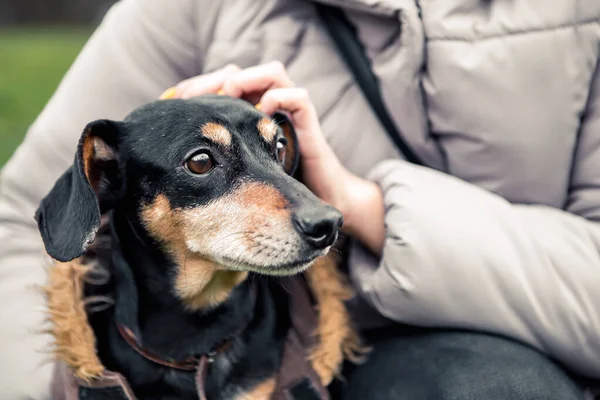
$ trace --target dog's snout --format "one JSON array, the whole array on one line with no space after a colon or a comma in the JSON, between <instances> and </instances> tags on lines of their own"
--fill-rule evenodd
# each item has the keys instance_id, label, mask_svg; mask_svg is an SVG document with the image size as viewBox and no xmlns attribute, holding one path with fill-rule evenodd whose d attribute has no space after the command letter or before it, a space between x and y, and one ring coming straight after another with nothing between
<instances>
[{"instance_id":1,"label":"dog's snout","mask_svg":"<svg viewBox=\"0 0 600 400\"><path fill-rule=\"evenodd\" d=\"M327 205L314 207L298 210L293 216L294 225L296 229L305 239L308 243L317 248L323 249L333 244L337 237L337 231L343 223L343 215L336 209Z\"/></svg>"}]
</instances>

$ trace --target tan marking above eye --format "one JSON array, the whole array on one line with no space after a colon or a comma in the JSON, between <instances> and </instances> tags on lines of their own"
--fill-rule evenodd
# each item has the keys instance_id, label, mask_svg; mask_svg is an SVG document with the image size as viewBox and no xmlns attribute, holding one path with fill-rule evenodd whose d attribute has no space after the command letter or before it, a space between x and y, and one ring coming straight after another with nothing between
<instances>
[{"instance_id":1,"label":"tan marking above eye","mask_svg":"<svg viewBox=\"0 0 600 400\"><path fill-rule=\"evenodd\" d=\"M257 128L261 136L269 143L273 141L277 133L277 129L278 127L276 123L272 120L268 118L263 118L257 122Z\"/></svg>"},{"instance_id":2,"label":"tan marking above eye","mask_svg":"<svg viewBox=\"0 0 600 400\"><path fill-rule=\"evenodd\" d=\"M201 131L204 137L208 139L217 144L221 145L225 147L229 147L231 143L232 138L231 134L226 127L217 123L210 122L203 125Z\"/></svg>"}]
</instances>

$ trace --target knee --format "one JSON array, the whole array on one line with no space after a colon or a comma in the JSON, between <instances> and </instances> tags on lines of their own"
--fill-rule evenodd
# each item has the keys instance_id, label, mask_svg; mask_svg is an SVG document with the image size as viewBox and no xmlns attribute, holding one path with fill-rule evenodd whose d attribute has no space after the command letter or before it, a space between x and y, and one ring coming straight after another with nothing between
<instances>
[{"instance_id":1,"label":"knee","mask_svg":"<svg viewBox=\"0 0 600 400\"><path fill-rule=\"evenodd\" d=\"M482 335L459 333L446 333L415 337L399 338L377 343L369 361L349 374L343 398L349 400L371 398L383 400L423 399L448 400L469 400L478 399L501 400L583 400L582 391L565 373L539 353L527 347L503 339Z\"/></svg>"},{"instance_id":2,"label":"knee","mask_svg":"<svg viewBox=\"0 0 600 400\"><path fill-rule=\"evenodd\" d=\"M561 371L543 368L538 369L525 367L512 369L502 366L496 366L496 368L490 368L481 372L473 372L469 375L468 371L463 371L465 378L461 379L454 376L454 380L445 379L434 383L435 389L440 395L439 400L465 400L478 399L501 400L507 399L514 400L583 400L582 391Z\"/></svg>"}]
</instances>

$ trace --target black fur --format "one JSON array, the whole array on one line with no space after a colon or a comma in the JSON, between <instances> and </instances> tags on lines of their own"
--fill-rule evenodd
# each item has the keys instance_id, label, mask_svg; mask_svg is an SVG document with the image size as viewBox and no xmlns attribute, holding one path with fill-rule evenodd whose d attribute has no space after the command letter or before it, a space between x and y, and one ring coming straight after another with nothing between
<instances>
[{"instance_id":1,"label":"black fur","mask_svg":"<svg viewBox=\"0 0 600 400\"><path fill-rule=\"evenodd\" d=\"M99 355L107 367L125 375L139 399L196 399L195 374L158 365L140 356L122 339L116 329L116 322L129 327L145 347L165 359L180 359L209 352L230 336L233 344L210 368L206 381L208 399L229 399L274 375L279 368L285 337L290 325L287 295L279 280L253 274L234 289L226 301L215 308L197 312L186 311L173 288L175 265L146 231L139 215L141 205L150 203L160 194L166 196L173 208L191 208L200 206L228 193L241 181L265 182L276 189L287 201L294 215L302 214L311 219L326 219L334 231L341 225L341 214L320 201L305 187L290 176L296 169L299 153L293 128L282 113L273 118L281 125L288 125L277 134L287 136L291 159L286 161L287 171L275 158L273 148L257 134L256 124L264 115L244 101L223 96L204 96L189 100L156 101L135 111L122 122L98 121L89 124L84 131L73 166L62 176L40 205L36 217L48 254L60 261L68 261L83 255L99 228L101 213L110 213L111 257L111 281L102 290L114 293L115 307L91 315L91 322L97 336ZM192 176L182 165L197 149L209 149L218 166L205 176ZM93 183L86 179L83 143L95 136L110 150L111 157L91 164ZM202 137L200 127L209 121L224 125L232 134L233 145L228 151ZM301 244L301 258L316 257L318 253L313 244Z\"/></svg>"},{"instance_id":2,"label":"black fur","mask_svg":"<svg viewBox=\"0 0 600 400\"><path fill-rule=\"evenodd\" d=\"M120 336L113 321L123 324L133 329L144 345L164 359L183 359L191 355L207 353L220 344L224 338L233 337L232 347L211 366L205 382L207 399L229 399L272 376L279 369L285 337L290 326L287 294L282 283L267 277L253 276L237 287L225 302L213 309L204 312L190 313L181 307L180 301L172 292L169 282L164 279L165 267L169 262L158 252L150 251L130 229L127 223L116 216L111 227L114 242L119 241L112 254L113 279L110 283L117 305L112 309L91 315L91 322L97 336L99 352L106 367L115 371L125 371L129 382L139 399L197 399L194 372L179 371L158 365L141 357Z\"/></svg>"},{"instance_id":3,"label":"black fur","mask_svg":"<svg viewBox=\"0 0 600 400\"><path fill-rule=\"evenodd\" d=\"M85 139L92 134L100 138L111 147L116 147L120 130L115 122L104 120L99 120L91 123L86 126L79 142L73 166L62 175L56 183L52 190L42 201L40 206L35 215L46 248L50 255L60 261L69 261L83 254L88 245L94 238L99 228L101 211L114 206L115 196L122 196L122 190L123 184L117 161L103 163L101 172L100 181L110 179L111 185L116 185L120 187L104 187L98 197L84 174L83 147Z\"/></svg>"}]
</instances>

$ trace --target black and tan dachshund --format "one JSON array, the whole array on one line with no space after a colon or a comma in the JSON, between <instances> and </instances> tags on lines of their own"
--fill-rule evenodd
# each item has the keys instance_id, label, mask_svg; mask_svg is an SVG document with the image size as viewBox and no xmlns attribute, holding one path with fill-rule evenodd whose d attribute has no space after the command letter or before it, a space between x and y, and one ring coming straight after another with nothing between
<instances>
[{"instance_id":1,"label":"black and tan dachshund","mask_svg":"<svg viewBox=\"0 0 600 400\"><path fill-rule=\"evenodd\" d=\"M289 294L276 276L300 275L333 246L343 219L340 212L316 197L293 176L299 157L294 129L282 113L269 117L247 102L225 96L208 95L186 100L157 101L139 108L122 121L100 120L89 124L82 135L74 164L58 181L40 205L36 217L47 252L54 259L65 264L82 256L96 237L103 216L108 218L112 246L110 254L111 289L115 306L91 319L99 359L105 369L122 374L137 399L269 399L283 358L285 340L292 324Z\"/></svg>"}]
</instances>

